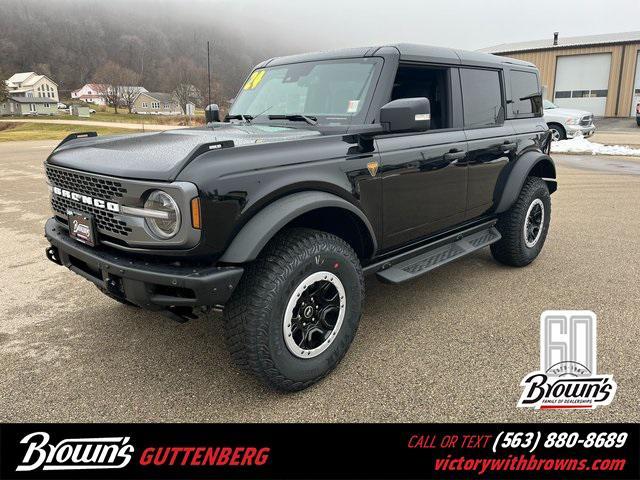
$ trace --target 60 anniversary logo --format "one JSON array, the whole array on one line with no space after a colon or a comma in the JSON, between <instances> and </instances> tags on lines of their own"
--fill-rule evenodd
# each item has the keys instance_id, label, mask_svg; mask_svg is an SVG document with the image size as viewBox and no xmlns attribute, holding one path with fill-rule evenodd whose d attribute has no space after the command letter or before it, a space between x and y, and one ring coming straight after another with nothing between
<instances>
[{"instance_id":1,"label":"60 anniversary logo","mask_svg":"<svg viewBox=\"0 0 640 480\"><path fill-rule=\"evenodd\" d=\"M19 443L27 445L23 459L16 467L15 471L52 470L79 470L120 469L125 467L131 462L135 449L128 436L116 437L82 438L65 439L52 444L50 435L45 432L34 432L24 437ZM139 459L140 466L262 466L268 463L271 451L269 447L240 446L194 447L153 446L144 448Z\"/></svg>"}]
</instances>

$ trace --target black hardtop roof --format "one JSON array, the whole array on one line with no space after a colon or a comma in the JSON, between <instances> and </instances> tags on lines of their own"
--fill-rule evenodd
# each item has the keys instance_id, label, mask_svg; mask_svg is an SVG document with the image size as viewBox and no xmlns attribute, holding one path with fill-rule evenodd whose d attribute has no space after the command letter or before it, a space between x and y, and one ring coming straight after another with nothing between
<instances>
[{"instance_id":1,"label":"black hardtop roof","mask_svg":"<svg viewBox=\"0 0 640 480\"><path fill-rule=\"evenodd\" d=\"M534 64L525 61L479 52L453 49L449 48L407 43L398 44L353 48L307 53L273 58L261 63L258 67L270 66L321 60L368 57L392 53L394 49L399 55L401 61L453 64L476 66L496 66L513 65L536 68Z\"/></svg>"}]
</instances>

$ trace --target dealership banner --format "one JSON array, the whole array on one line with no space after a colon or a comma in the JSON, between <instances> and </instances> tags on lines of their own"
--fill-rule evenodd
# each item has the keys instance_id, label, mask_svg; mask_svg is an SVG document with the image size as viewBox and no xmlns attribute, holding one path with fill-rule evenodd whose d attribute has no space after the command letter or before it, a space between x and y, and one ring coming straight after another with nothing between
<instances>
[{"instance_id":1,"label":"dealership banner","mask_svg":"<svg viewBox=\"0 0 640 480\"><path fill-rule=\"evenodd\" d=\"M640 424L286 424L5 424L0 426L0 479L165 478L255 478L364 478L557 479L639 479Z\"/></svg>"}]
</instances>

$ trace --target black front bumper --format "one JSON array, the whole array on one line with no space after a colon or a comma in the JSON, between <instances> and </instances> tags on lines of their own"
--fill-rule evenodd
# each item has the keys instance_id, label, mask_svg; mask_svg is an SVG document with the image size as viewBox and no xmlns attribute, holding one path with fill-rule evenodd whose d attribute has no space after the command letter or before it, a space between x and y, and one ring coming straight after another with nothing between
<instances>
[{"instance_id":1,"label":"black front bumper","mask_svg":"<svg viewBox=\"0 0 640 480\"><path fill-rule=\"evenodd\" d=\"M222 305L229 299L244 271L242 267L211 267L177 266L142 260L138 257L97 247L93 248L84 245L70 238L65 229L52 218L45 223L45 235L51 244L47 251L47 257L54 262L64 266L87 279L109 294L129 301L143 308L158 310L173 307L192 307Z\"/></svg>"}]
</instances>

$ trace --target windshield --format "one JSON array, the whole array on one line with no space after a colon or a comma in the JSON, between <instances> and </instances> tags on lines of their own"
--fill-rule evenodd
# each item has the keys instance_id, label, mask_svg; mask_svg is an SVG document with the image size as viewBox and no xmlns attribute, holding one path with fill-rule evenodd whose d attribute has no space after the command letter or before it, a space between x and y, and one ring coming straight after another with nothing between
<instances>
[{"instance_id":1,"label":"windshield","mask_svg":"<svg viewBox=\"0 0 640 480\"><path fill-rule=\"evenodd\" d=\"M553 109L558 108L557 106L548 100L544 100L543 103L543 104L544 109Z\"/></svg>"},{"instance_id":2,"label":"windshield","mask_svg":"<svg viewBox=\"0 0 640 480\"><path fill-rule=\"evenodd\" d=\"M379 58L359 58L353 59L309 62L264 68L255 70L249 77L229 112L229 116L264 116L261 120L266 120L270 116L303 115L317 119L319 123L334 124L340 125L349 123L362 112L367 102L381 62Z\"/></svg>"}]
</instances>

